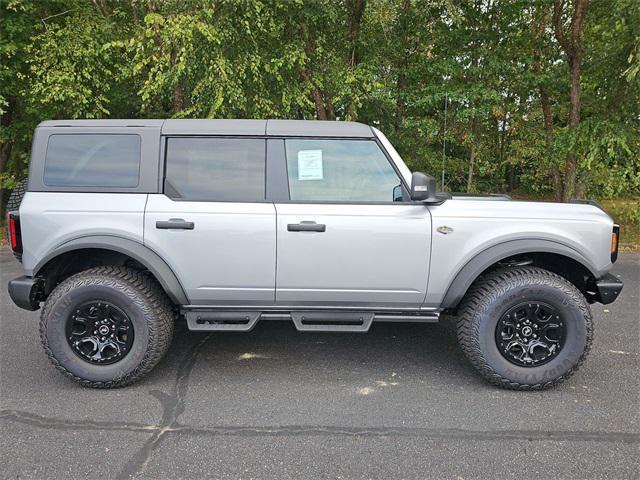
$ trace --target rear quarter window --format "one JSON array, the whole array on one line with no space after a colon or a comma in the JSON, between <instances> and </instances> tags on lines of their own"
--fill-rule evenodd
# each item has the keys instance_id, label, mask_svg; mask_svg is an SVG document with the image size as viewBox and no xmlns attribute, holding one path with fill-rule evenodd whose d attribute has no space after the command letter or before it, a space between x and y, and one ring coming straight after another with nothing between
<instances>
[{"instance_id":1,"label":"rear quarter window","mask_svg":"<svg viewBox=\"0 0 640 480\"><path fill-rule=\"evenodd\" d=\"M102 187L133 188L139 185L140 166L141 139L139 135L133 134L53 134L49 138L46 152L44 174L44 184L48 186L63 187Z\"/></svg>"}]
</instances>

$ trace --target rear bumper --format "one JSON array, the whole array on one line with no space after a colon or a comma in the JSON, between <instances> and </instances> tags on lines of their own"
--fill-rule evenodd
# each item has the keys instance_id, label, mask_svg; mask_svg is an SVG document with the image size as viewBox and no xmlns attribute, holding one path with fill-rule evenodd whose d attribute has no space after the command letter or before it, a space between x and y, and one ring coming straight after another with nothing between
<instances>
[{"instance_id":1,"label":"rear bumper","mask_svg":"<svg viewBox=\"0 0 640 480\"><path fill-rule=\"evenodd\" d=\"M609 304L616 300L620 293L623 287L623 283L620 279L609 273L595 282L595 290L593 297L593 301L605 304Z\"/></svg>"},{"instance_id":2,"label":"rear bumper","mask_svg":"<svg viewBox=\"0 0 640 480\"><path fill-rule=\"evenodd\" d=\"M22 276L8 282L8 292L10 297L17 306L23 309L33 311L39 309L39 301L42 283L42 279Z\"/></svg>"}]
</instances>

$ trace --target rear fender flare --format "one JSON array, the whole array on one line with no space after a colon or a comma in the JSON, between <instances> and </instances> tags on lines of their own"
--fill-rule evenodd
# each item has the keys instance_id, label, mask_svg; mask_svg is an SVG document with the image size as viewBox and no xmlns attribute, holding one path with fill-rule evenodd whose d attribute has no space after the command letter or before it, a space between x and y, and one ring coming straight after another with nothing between
<instances>
[{"instance_id":1,"label":"rear fender flare","mask_svg":"<svg viewBox=\"0 0 640 480\"><path fill-rule=\"evenodd\" d=\"M173 302L179 305L188 305L189 301L180 282L174 272L160 256L148 247L136 241L120 237L104 235L105 236L86 236L71 240L57 247L39 261L33 271L35 277L49 261L62 254L76 250L87 249L100 249L118 252L130 257L146 267L155 277Z\"/></svg>"}]
</instances>

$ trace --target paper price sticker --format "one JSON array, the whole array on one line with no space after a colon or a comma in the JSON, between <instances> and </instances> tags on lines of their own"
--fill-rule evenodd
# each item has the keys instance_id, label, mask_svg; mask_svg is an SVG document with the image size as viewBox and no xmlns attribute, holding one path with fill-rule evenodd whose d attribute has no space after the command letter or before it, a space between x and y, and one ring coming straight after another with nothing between
<instances>
[{"instance_id":1,"label":"paper price sticker","mask_svg":"<svg viewBox=\"0 0 640 480\"><path fill-rule=\"evenodd\" d=\"M303 150L298 152L298 181L313 180L323 180L323 173L322 150Z\"/></svg>"}]
</instances>

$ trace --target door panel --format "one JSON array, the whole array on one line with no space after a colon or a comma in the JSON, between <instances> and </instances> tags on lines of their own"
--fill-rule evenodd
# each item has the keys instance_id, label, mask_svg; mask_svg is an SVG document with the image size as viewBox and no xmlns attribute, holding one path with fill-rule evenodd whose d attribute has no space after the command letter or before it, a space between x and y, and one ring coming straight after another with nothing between
<instances>
[{"instance_id":1,"label":"door panel","mask_svg":"<svg viewBox=\"0 0 640 480\"><path fill-rule=\"evenodd\" d=\"M277 203L276 207L277 215L277 263L276 304L281 305L303 305L370 306L411 308L420 306L425 296L429 270L431 219L429 211L424 205L404 204L367 205L343 204L315 204ZM290 228L296 225L312 225L311 221L325 228Z\"/></svg>"},{"instance_id":2,"label":"door panel","mask_svg":"<svg viewBox=\"0 0 640 480\"><path fill-rule=\"evenodd\" d=\"M275 209L272 203L247 203L175 201L162 194L149 195L145 213L144 243L161 256L169 265L177 276L192 304L207 305L270 305L274 303L275 289L276 241Z\"/></svg>"}]
</instances>

